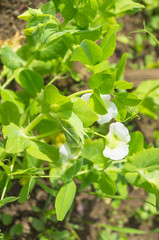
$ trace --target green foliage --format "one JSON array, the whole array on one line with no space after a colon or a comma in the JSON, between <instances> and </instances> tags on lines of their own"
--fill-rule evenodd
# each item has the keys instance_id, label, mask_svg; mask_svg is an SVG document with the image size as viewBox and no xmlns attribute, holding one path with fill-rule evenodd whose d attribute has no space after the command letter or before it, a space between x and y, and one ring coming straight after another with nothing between
<instances>
[{"instance_id":1,"label":"green foliage","mask_svg":"<svg viewBox=\"0 0 159 240\"><path fill-rule=\"evenodd\" d=\"M74 182L75 181L71 181L71 182L66 183L60 190L56 198L55 206L56 210L57 218L59 221L62 221L64 218L66 214L70 208L74 199L76 191L76 186Z\"/></svg>"},{"instance_id":2,"label":"green foliage","mask_svg":"<svg viewBox=\"0 0 159 240\"><path fill-rule=\"evenodd\" d=\"M17 69L23 66L23 62L21 58L8 46L7 46L3 48L2 47L0 54L1 52L1 55L2 63L8 67L9 68L13 70Z\"/></svg>"},{"instance_id":3,"label":"green foliage","mask_svg":"<svg viewBox=\"0 0 159 240\"><path fill-rule=\"evenodd\" d=\"M46 219L52 222L62 221L72 206L76 192L76 178L82 182L79 191L93 183L96 196L120 199L127 199L127 181L133 185L143 188L147 191L155 194L158 208L159 202L158 186L159 182L158 175L158 148L144 149L144 142L142 134L138 132L131 133L131 138L129 142L129 131L123 126L123 132L119 128L111 135L108 128L113 126L110 121L114 118L118 121L124 121L135 116L134 110L138 108L141 113L144 107L150 110L150 103L159 101L155 95L150 99L151 94L157 91L158 83L148 89L146 95L138 88L135 93L126 90L132 89L133 84L121 79L125 69L127 54L123 55L115 67L110 66L108 59L115 51L118 26L114 17L119 17L127 13L134 13L144 6L131 0L126 1L76 0L53 0L37 9L29 9L18 18L28 22L25 30L26 38L26 43L15 52L8 46L1 49L1 58L3 65L3 71L1 75L4 81L0 88L1 99L0 104L0 121L3 136L0 145L0 179L1 195L0 206L18 200L21 204L27 200L36 182L50 195L42 213L46 217L30 217L30 223L38 233L39 239L69 239L77 239L75 231L59 231L53 227L47 228ZM66 79L71 82L77 81L77 73L72 71L74 61L80 61L91 73L89 80L89 89L70 94L67 88L63 91L56 87L59 80ZM23 184L18 196L9 197L8 191L11 186L12 181L22 180ZM117 151L117 155L129 147L129 151L121 159L119 155L116 162L112 156L108 158L104 157L103 152L107 148L112 152ZM109 226L110 230L140 234L145 233L139 230ZM11 227L10 236L20 235L23 230L21 224L17 224ZM55 208L50 214L45 212L47 205L51 202L53 197L56 197ZM15 91L6 88L14 79L23 91ZM95 121L110 115L110 120L102 127ZM2 221L6 226L12 222L11 218L4 215ZM56 11L62 14L64 20L61 25L56 16ZM48 186L38 178L50 178L50 185ZM89 100L86 101L78 96L89 93ZM110 234L105 231L100 235L100 239ZM116 240L116 235L111 234L111 238ZM101 40L100 45L95 42ZM61 179L64 184L61 188ZM56 213L57 219L52 215ZM38 207L36 211L41 212ZM107 99L103 99L103 94ZM97 127L97 132L93 130ZM158 108L155 113L157 115Z\"/></svg>"}]
</instances>

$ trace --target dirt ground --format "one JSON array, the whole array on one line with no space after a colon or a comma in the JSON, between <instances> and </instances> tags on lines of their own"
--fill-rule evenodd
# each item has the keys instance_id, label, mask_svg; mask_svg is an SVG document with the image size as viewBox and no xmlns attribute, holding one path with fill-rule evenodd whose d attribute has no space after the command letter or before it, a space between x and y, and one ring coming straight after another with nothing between
<instances>
[{"instance_id":1,"label":"dirt ground","mask_svg":"<svg viewBox=\"0 0 159 240\"><path fill-rule=\"evenodd\" d=\"M76 197L75 203L70 220L71 223L77 224L82 228L77 230L80 240L98 240L97 232L101 232L101 228L95 224L97 223L119 225L121 218L125 227L131 227L147 231L158 227L158 223L155 216L150 218L148 224L145 220L141 223L136 220L134 213L139 207L143 206L143 202L140 200L128 200L122 201L119 208L115 211L113 208L110 201L101 199L86 193L79 193ZM2 232L8 231L14 224L21 223L23 227L23 234L12 239L21 240L38 240L36 230L31 225L28 219L30 216L39 218L39 213L32 212L32 207L39 206L42 210L48 198L48 194L45 192L37 185L31 195L29 200L23 204L13 203L14 204L9 204L5 207L1 209L0 213L4 213L10 214L13 218L13 222L7 227L0 222L0 228ZM36 0L32 1L24 0L0 0L0 40L8 39L13 37L17 30L19 30L21 35L26 23L23 21L18 19L17 16L27 10L27 7L36 8L42 3L46 3L48 0ZM124 17L124 26L120 34L127 34L132 31L142 28L143 16L140 12L137 16L128 16ZM130 51L130 46L117 42L117 47L115 53L111 59L111 61L117 63L123 53ZM131 240L159 240L159 233L154 234L138 235L129 234L128 239ZM146 199L146 194L143 190L139 189L134 190L130 188L129 191L129 196L133 197L137 195L139 198ZM135 61L141 62L144 61L145 51L151 52L151 48L144 51L138 59L132 60L128 60L127 69L131 69L131 64ZM68 229L67 223L57 223L54 225L61 229ZM16 182L12 190L18 193L19 189L19 185ZM89 76L87 73L84 73L85 81L87 81ZM144 129L148 123L144 120L145 125L140 124ZM77 64L74 68L80 68L81 66ZM49 209L54 207L50 202ZM49 227L50 223L48 222L45 226ZM76 90L73 86L71 90ZM150 142L150 137L146 140ZM134 36L130 35L133 39Z\"/></svg>"}]
</instances>

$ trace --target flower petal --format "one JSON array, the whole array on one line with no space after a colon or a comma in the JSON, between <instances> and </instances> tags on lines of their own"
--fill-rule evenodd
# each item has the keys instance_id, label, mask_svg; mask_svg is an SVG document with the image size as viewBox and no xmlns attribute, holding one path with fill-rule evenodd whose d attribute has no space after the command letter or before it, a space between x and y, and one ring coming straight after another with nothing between
<instances>
[{"instance_id":1,"label":"flower petal","mask_svg":"<svg viewBox=\"0 0 159 240\"><path fill-rule=\"evenodd\" d=\"M116 117L117 113L117 109L114 103L110 102L108 102L106 106L108 113L104 115L98 115L99 119L96 121L100 124L102 124L110 122L112 119L112 118Z\"/></svg>"},{"instance_id":2,"label":"flower petal","mask_svg":"<svg viewBox=\"0 0 159 240\"><path fill-rule=\"evenodd\" d=\"M129 150L129 145L124 143L121 143L121 144L114 148L113 149L108 146L106 146L103 152L103 155L107 158L109 158L113 160L120 160L122 159L128 154Z\"/></svg>"},{"instance_id":3,"label":"flower petal","mask_svg":"<svg viewBox=\"0 0 159 240\"><path fill-rule=\"evenodd\" d=\"M111 139L114 134L117 137L118 141L119 141L127 143L130 141L130 137L128 129L121 123L119 122L114 123L110 124L109 130L110 128L108 135L107 134L108 140L110 137Z\"/></svg>"}]
</instances>

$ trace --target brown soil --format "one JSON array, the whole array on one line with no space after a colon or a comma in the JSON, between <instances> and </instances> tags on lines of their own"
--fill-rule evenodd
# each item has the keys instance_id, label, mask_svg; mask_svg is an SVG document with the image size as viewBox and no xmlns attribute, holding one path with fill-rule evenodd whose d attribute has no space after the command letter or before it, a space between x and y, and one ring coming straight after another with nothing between
<instances>
[{"instance_id":1,"label":"brown soil","mask_svg":"<svg viewBox=\"0 0 159 240\"><path fill-rule=\"evenodd\" d=\"M111 225L115 225L135 228L147 231L158 227L156 224L156 218L152 216L148 224L146 221L138 222L134 216L134 212L143 205L143 202L139 200L132 200L122 201L119 208L115 211L111 206L111 202L108 198L104 200L87 194L88 193L79 193L76 197L75 205L73 209L70 221L71 223L78 224L83 230L77 230L80 240L98 240L98 232L101 232L102 228L97 225L99 223ZM37 233L29 221L29 216L40 218L39 213L32 212L32 207L39 206L42 210L45 205L49 195L45 192L37 185L31 195L29 200L23 204L12 203L1 209L0 213L10 214L13 218L13 222L7 227L0 222L0 228L2 232L9 232L11 228L14 224L21 223L23 227L23 234L12 239L21 240L38 240ZM13 37L17 30L22 31L27 23L18 19L17 16L23 13L28 7L37 8L41 2L46 4L47 0L36 0L32 1L22 0L0 0L0 14L1 18L0 25L0 40L4 40ZM124 27L120 33L121 34L127 34L132 31L142 28L143 17L142 13L135 16L128 16L124 17ZM125 52L129 52L131 48L129 45L125 45L117 41L117 48L112 58L111 56L111 61L117 63L121 56ZM159 240L159 233L154 234L137 235L131 234L127 235L129 240ZM144 191L140 189L134 190L130 189L129 196L138 196L138 198L146 199L146 195ZM88 82L89 75L79 63L75 67L83 76L84 81ZM127 69L130 69L133 62L138 62L139 64L144 61L145 50L138 59L128 60ZM55 226L62 230L71 228L65 223L56 223ZM141 120L145 125L138 123L141 129L151 123ZM71 88L72 91L78 90L79 86L76 85ZM18 193L19 189L16 184L12 189ZM49 203L48 209L54 208L53 204ZM150 136L146 134L146 140L150 142ZM50 223L48 220L46 227L50 228ZM147 134L152 133L152 129L151 128ZM134 39L134 34L130 36ZM151 48L146 51L150 52ZM152 134L151 139L152 141Z\"/></svg>"}]
</instances>

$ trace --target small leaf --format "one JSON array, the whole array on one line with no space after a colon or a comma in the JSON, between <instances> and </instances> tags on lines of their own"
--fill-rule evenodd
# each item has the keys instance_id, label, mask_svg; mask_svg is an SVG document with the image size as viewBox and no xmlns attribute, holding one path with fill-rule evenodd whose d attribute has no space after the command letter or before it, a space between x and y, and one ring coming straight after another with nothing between
<instances>
[{"instance_id":1,"label":"small leaf","mask_svg":"<svg viewBox=\"0 0 159 240\"><path fill-rule=\"evenodd\" d=\"M39 74L36 72L32 70L28 69L23 69L25 70L21 70L17 75L16 73L16 80L26 91L27 92L35 96L38 92L40 92L44 85L44 81L40 74Z\"/></svg>"},{"instance_id":2,"label":"small leaf","mask_svg":"<svg viewBox=\"0 0 159 240\"><path fill-rule=\"evenodd\" d=\"M19 198L17 197L7 197L2 200L0 200L0 207L6 204L17 200Z\"/></svg>"},{"instance_id":3,"label":"small leaf","mask_svg":"<svg viewBox=\"0 0 159 240\"><path fill-rule=\"evenodd\" d=\"M57 161L59 157L59 150L55 147L45 143L38 141L30 141L31 143L30 145L26 150L27 153L35 158L42 160L43 160L50 162Z\"/></svg>"},{"instance_id":4,"label":"small leaf","mask_svg":"<svg viewBox=\"0 0 159 240\"><path fill-rule=\"evenodd\" d=\"M10 231L10 234L11 236L18 235L22 234L23 230L23 228L21 224L17 224L13 225L13 226Z\"/></svg>"},{"instance_id":5,"label":"small leaf","mask_svg":"<svg viewBox=\"0 0 159 240\"><path fill-rule=\"evenodd\" d=\"M90 40L84 40L79 47L76 48L72 56L71 61L79 61L83 63L84 64L93 66L97 64L101 61L102 55L102 51L100 47L97 44Z\"/></svg>"},{"instance_id":6,"label":"small leaf","mask_svg":"<svg viewBox=\"0 0 159 240\"><path fill-rule=\"evenodd\" d=\"M76 186L74 182L75 181L71 181L71 182L65 184L60 190L56 198L55 205L56 212L57 218L57 220L62 221L70 208L74 199L76 191Z\"/></svg>"},{"instance_id":7,"label":"small leaf","mask_svg":"<svg viewBox=\"0 0 159 240\"><path fill-rule=\"evenodd\" d=\"M133 85L133 83L129 83L123 80L119 80L115 82L114 85L114 89L132 89Z\"/></svg>"},{"instance_id":8,"label":"small leaf","mask_svg":"<svg viewBox=\"0 0 159 240\"><path fill-rule=\"evenodd\" d=\"M117 95L117 99L124 105L131 106L139 105L137 104L141 103L142 99L138 98L135 94L127 92L122 92L124 93L120 93Z\"/></svg>"},{"instance_id":9,"label":"small leaf","mask_svg":"<svg viewBox=\"0 0 159 240\"><path fill-rule=\"evenodd\" d=\"M104 149L105 148L104 143L102 139L97 139L92 141L88 140L86 141L82 151L81 156L85 158L90 160L91 161L96 164L99 164L104 163L105 158L104 157L102 153Z\"/></svg>"},{"instance_id":10,"label":"small leaf","mask_svg":"<svg viewBox=\"0 0 159 240\"><path fill-rule=\"evenodd\" d=\"M2 221L5 226L7 226L11 223L13 219L11 215L7 214L4 213L2 216Z\"/></svg>"},{"instance_id":11,"label":"small leaf","mask_svg":"<svg viewBox=\"0 0 159 240\"><path fill-rule=\"evenodd\" d=\"M100 46L103 51L103 55L102 59L103 61L110 57L114 52L116 45L116 33L119 27L119 25L112 25L108 30L105 37L104 38L101 43Z\"/></svg>"},{"instance_id":12,"label":"small leaf","mask_svg":"<svg viewBox=\"0 0 159 240\"><path fill-rule=\"evenodd\" d=\"M111 92L113 89L115 79L116 75L116 70L112 68L109 69L103 73L100 73L92 74L89 80L89 85L92 90L97 89L99 90L101 94L106 94L111 93Z\"/></svg>"},{"instance_id":13,"label":"small leaf","mask_svg":"<svg viewBox=\"0 0 159 240\"><path fill-rule=\"evenodd\" d=\"M16 124L19 124L19 120L20 116L18 107L12 102L8 101L6 101L0 104L0 121L2 125L8 125L12 122Z\"/></svg>"},{"instance_id":14,"label":"small leaf","mask_svg":"<svg viewBox=\"0 0 159 240\"><path fill-rule=\"evenodd\" d=\"M118 98L114 98L113 101L115 104L117 108L118 112L116 118L115 116L116 121L117 121L121 122L125 120L127 115L127 110L126 106L119 101Z\"/></svg>"},{"instance_id":15,"label":"small leaf","mask_svg":"<svg viewBox=\"0 0 159 240\"><path fill-rule=\"evenodd\" d=\"M23 62L21 58L8 46L7 46L3 48L2 48L0 52L1 54L2 63L8 67L9 68L13 70L14 70L23 66Z\"/></svg>"},{"instance_id":16,"label":"small leaf","mask_svg":"<svg viewBox=\"0 0 159 240\"><path fill-rule=\"evenodd\" d=\"M99 183L100 189L101 189L103 193L105 193L109 195L115 195L115 194L117 191L116 186L114 181L108 174L104 173L102 173L100 177Z\"/></svg>"},{"instance_id":17,"label":"small leaf","mask_svg":"<svg viewBox=\"0 0 159 240\"><path fill-rule=\"evenodd\" d=\"M36 218L32 217L31 216L30 221L34 229L39 232L44 230L45 228L45 227L44 223L40 220Z\"/></svg>"},{"instance_id":18,"label":"small leaf","mask_svg":"<svg viewBox=\"0 0 159 240\"><path fill-rule=\"evenodd\" d=\"M98 114L103 115L107 113L107 110L105 105L101 97L98 89L96 89L95 88L94 93L91 94L89 101L89 103L94 112L96 112Z\"/></svg>"},{"instance_id":19,"label":"small leaf","mask_svg":"<svg viewBox=\"0 0 159 240\"><path fill-rule=\"evenodd\" d=\"M70 148L71 149L78 148L78 149L82 147L84 142L84 137L85 133L83 128L83 124L82 122L74 112L73 111L69 119L64 119L60 121L63 132L65 134L66 140Z\"/></svg>"},{"instance_id":20,"label":"small leaf","mask_svg":"<svg viewBox=\"0 0 159 240\"><path fill-rule=\"evenodd\" d=\"M124 54L123 54L120 60L116 66L115 68L117 69L116 76L116 81L120 80L120 79L124 72L127 58L127 53L126 53Z\"/></svg>"},{"instance_id":21,"label":"small leaf","mask_svg":"<svg viewBox=\"0 0 159 240\"><path fill-rule=\"evenodd\" d=\"M91 108L87 102L80 98L72 98L71 100L73 104L73 109L72 109L74 113L78 116L83 123L85 128L86 127L87 127L93 124L98 118L98 116L93 112Z\"/></svg>"},{"instance_id":22,"label":"small leaf","mask_svg":"<svg viewBox=\"0 0 159 240\"><path fill-rule=\"evenodd\" d=\"M129 155L133 155L133 154L138 152L142 150L143 150L144 146L144 138L141 132L137 131L130 134L129 150Z\"/></svg>"},{"instance_id":23,"label":"small leaf","mask_svg":"<svg viewBox=\"0 0 159 240\"><path fill-rule=\"evenodd\" d=\"M62 113L63 111L63 119L65 115L65 119L66 118L70 116L72 111L72 104L70 98L64 96L60 94L58 90L55 86L51 85L49 85L44 88L44 91L39 94L39 105L43 106L42 107L42 111L45 113L50 112L53 114L58 115L58 113Z\"/></svg>"},{"instance_id":24,"label":"small leaf","mask_svg":"<svg viewBox=\"0 0 159 240\"><path fill-rule=\"evenodd\" d=\"M72 179L70 178L73 178L80 170L83 164L83 159L78 159L73 165L72 167L68 168L64 174L63 178L64 182L66 182L70 180Z\"/></svg>"},{"instance_id":25,"label":"small leaf","mask_svg":"<svg viewBox=\"0 0 159 240\"><path fill-rule=\"evenodd\" d=\"M5 151L8 153L18 153L23 151L30 145L30 141L24 133L23 130L25 130L18 127L18 126L13 123L9 124L11 125L3 126L2 132L3 131L4 138L7 138L6 146L5 147Z\"/></svg>"},{"instance_id":26,"label":"small leaf","mask_svg":"<svg viewBox=\"0 0 159 240\"><path fill-rule=\"evenodd\" d=\"M29 178L28 180L25 185L24 185L20 191L19 196L19 203L23 203L29 198L29 194L33 188L35 184L36 180L31 177L30 176L30 180Z\"/></svg>"}]
</instances>

